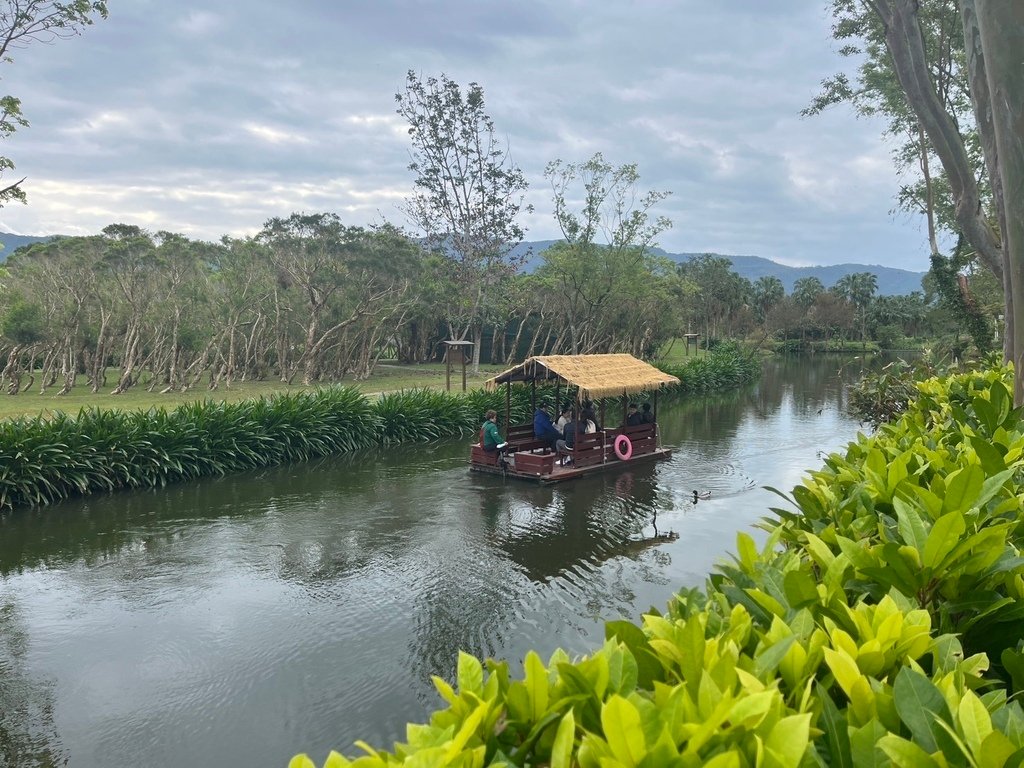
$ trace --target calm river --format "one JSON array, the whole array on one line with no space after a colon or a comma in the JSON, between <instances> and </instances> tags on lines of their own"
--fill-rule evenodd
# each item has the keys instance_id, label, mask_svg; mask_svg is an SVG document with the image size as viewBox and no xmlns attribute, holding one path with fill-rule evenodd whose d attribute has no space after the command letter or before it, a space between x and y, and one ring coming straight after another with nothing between
<instances>
[{"instance_id":1,"label":"calm river","mask_svg":"<svg viewBox=\"0 0 1024 768\"><path fill-rule=\"evenodd\" d=\"M308 751L319 763L332 747L352 756L358 737L383 748L403 738L406 721L422 721L439 702L428 679L434 674L450 677L458 649L520 661L527 650L585 652L603 641L603 620L635 619L650 606L662 608L677 588L701 585L716 562L734 549L735 537L783 502L763 485L789 491L827 453L854 437L859 424L846 414L845 385L858 374L856 362L820 358L788 362L770 361L756 387L726 396L662 407L659 419L665 444L677 447L672 460L548 489L467 471L468 441L396 449L373 456L335 458L146 492L120 493L0 517L0 752L15 750L15 765L282 766L294 752ZM692 490L711 495L694 504Z\"/></svg>"}]
</instances>

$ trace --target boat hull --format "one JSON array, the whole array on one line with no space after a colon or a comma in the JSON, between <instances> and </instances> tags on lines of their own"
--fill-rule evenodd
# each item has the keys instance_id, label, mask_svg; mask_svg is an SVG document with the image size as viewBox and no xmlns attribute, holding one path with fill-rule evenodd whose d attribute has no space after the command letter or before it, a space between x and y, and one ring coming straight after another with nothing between
<instances>
[{"instance_id":1,"label":"boat hull","mask_svg":"<svg viewBox=\"0 0 1024 768\"><path fill-rule=\"evenodd\" d=\"M470 461L470 470L545 485L558 483L576 479L590 475L621 470L640 463L669 459L671 455L671 449L659 448L649 453L633 456L627 460L621 460L616 457L608 461L583 467L560 466L552 453L547 456L552 460L550 466L545 462L524 462L517 453L513 467L504 468L500 466L480 464ZM529 469L524 469L525 464Z\"/></svg>"}]
</instances>

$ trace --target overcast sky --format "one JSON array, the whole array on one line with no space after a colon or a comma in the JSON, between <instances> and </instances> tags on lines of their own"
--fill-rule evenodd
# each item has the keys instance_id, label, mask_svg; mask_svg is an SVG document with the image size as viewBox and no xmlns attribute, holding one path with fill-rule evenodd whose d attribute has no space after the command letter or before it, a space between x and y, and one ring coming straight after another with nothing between
<instances>
[{"instance_id":1,"label":"overcast sky","mask_svg":"<svg viewBox=\"0 0 1024 768\"><path fill-rule=\"evenodd\" d=\"M892 212L898 181L878 123L858 118L846 107L812 119L799 117L824 78L841 69L824 0L636 0L629 2L510 0L217 0L110 0L110 16L74 39L14 51L14 63L3 65L1 89L21 98L30 123L1 147L18 168L4 179L25 177L29 203L0 209L0 229L22 234L91 234L117 221L207 239L255 233L268 218L297 212L335 211L349 225L367 225L385 220L406 224L397 204L411 192L408 137L393 100L411 68L425 77L444 73L463 85L476 80L484 89L487 109L530 183L529 199L537 211L523 220L530 241L558 237L543 168L553 158L580 163L599 150L610 163L637 163L643 188L673 192L658 210L675 223L658 241L667 251L758 255L794 265L854 262L927 270L927 245L920 220Z\"/></svg>"}]
</instances>

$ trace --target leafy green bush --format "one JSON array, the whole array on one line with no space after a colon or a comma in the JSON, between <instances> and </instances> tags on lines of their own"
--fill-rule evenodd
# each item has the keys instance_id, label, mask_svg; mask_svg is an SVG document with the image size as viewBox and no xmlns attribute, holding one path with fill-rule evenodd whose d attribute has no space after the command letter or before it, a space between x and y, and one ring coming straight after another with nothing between
<instances>
[{"instance_id":1,"label":"leafy green bush","mask_svg":"<svg viewBox=\"0 0 1024 768\"><path fill-rule=\"evenodd\" d=\"M888 350L897 348L897 344L902 340L903 336L900 328L895 325L880 325L875 330L874 339L882 350Z\"/></svg>"},{"instance_id":2,"label":"leafy green bush","mask_svg":"<svg viewBox=\"0 0 1024 768\"><path fill-rule=\"evenodd\" d=\"M743 351L734 341L718 342L711 353L702 357L696 357L680 365L665 365L659 366L661 370L680 379L680 384L671 390L683 394L705 393L733 389L758 378L761 370L761 361L756 357Z\"/></svg>"},{"instance_id":3,"label":"leafy green bush","mask_svg":"<svg viewBox=\"0 0 1024 768\"><path fill-rule=\"evenodd\" d=\"M526 656L522 679L513 679L506 663L459 654L455 688L439 678L434 682L445 704L425 725L408 725L405 741L386 753L357 742L366 754L353 760L332 752L326 766L538 766L596 768L663 766L901 766L1020 766L1024 760L1024 712L1016 697L1024 688L1024 567L1020 493L1024 455L1021 412L1012 407L1009 371L1001 369L925 381L902 419L850 444L845 455L833 454L791 494L795 511L781 510L764 523L770 535L760 551L746 532L737 536L737 555L709 578L705 588L680 592L663 615L652 611L639 625L609 622L603 647L577 660L557 650L545 664L534 652ZM298 754L291 768L312 768L313 761Z\"/></svg>"},{"instance_id":4,"label":"leafy green bush","mask_svg":"<svg viewBox=\"0 0 1024 768\"><path fill-rule=\"evenodd\" d=\"M806 352L806 344L800 339L785 339L776 344L775 349L776 354L785 355L791 355L802 354Z\"/></svg>"}]
</instances>

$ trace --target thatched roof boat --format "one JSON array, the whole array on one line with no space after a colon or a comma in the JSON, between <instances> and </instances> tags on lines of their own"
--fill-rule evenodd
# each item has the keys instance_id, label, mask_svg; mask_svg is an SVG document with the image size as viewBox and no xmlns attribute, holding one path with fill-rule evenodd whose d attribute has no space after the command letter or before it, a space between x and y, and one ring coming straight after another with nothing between
<instances>
[{"instance_id":1,"label":"thatched roof boat","mask_svg":"<svg viewBox=\"0 0 1024 768\"><path fill-rule=\"evenodd\" d=\"M622 467L634 461L668 458L672 451L661 446L657 422L657 391L664 386L680 383L678 379L628 354L603 354L599 355L549 355L532 357L485 382L487 391L495 391L503 384L507 386L504 431L510 447L502 452L485 451L479 443L472 447L470 469L547 483L557 482L616 467ZM532 424L509 425L511 386L515 383L530 384L531 404L536 408L536 385L555 383L557 401L560 388L574 388L577 413L581 403L588 400L599 401L601 430L577 436L572 450L559 452L548 442L535 437ZM625 401L631 395L649 391L654 392L654 422L627 426ZM622 397L622 425L610 429L605 422L604 398Z\"/></svg>"}]
</instances>

